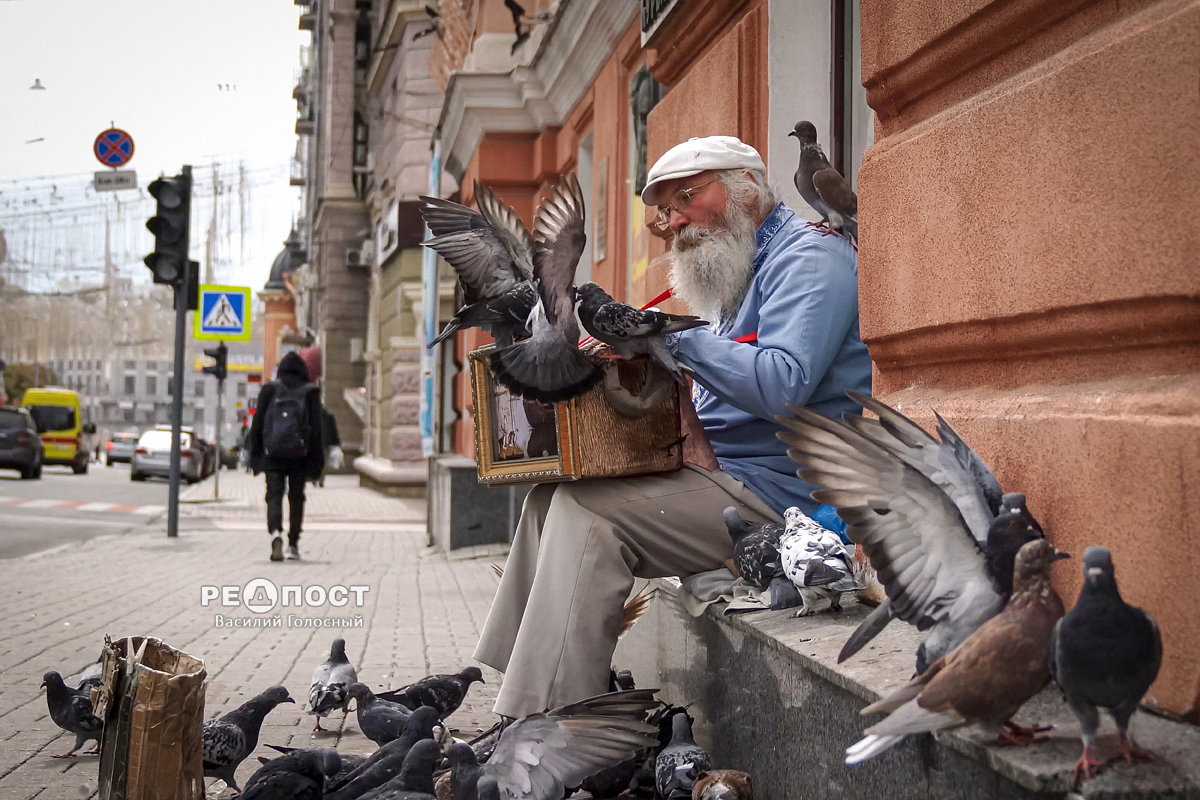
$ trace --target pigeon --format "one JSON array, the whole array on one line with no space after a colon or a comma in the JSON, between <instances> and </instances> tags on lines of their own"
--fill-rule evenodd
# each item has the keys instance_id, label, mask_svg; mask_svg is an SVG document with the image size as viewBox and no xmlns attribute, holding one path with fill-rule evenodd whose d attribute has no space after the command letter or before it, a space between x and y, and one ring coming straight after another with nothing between
<instances>
[{"instance_id":1,"label":"pigeon","mask_svg":"<svg viewBox=\"0 0 1200 800\"><path fill-rule=\"evenodd\" d=\"M693 789L692 800L753 800L753 789L751 777L748 773L736 770L712 770L705 772L700 772L695 776Z\"/></svg>"},{"instance_id":2,"label":"pigeon","mask_svg":"<svg viewBox=\"0 0 1200 800\"><path fill-rule=\"evenodd\" d=\"M618 358L629 359L639 355L646 355L653 359L680 383L686 385L685 368L676 360L667 347L664 335L709 325L707 321L695 316L668 314L652 310L641 310L628 304L614 300L603 288L591 281L577 287L579 319L587 333L597 340L612 347Z\"/></svg>"},{"instance_id":3,"label":"pigeon","mask_svg":"<svg viewBox=\"0 0 1200 800\"><path fill-rule=\"evenodd\" d=\"M352 771L329 782L326 791L327 800L354 800L383 785L400 773L406 757L417 742L433 739L433 730L438 718L437 711L429 707L422 707L413 712L407 721L402 734L384 745Z\"/></svg>"},{"instance_id":4,"label":"pigeon","mask_svg":"<svg viewBox=\"0 0 1200 800\"><path fill-rule=\"evenodd\" d=\"M548 403L564 401L583 394L601 381L605 372L578 347L580 336L575 310L576 291L573 285L575 271L586 244L584 199L577 179L572 173L563 184L554 186L539 208L535 222L533 269L540 299L529 317L531 337L498 349L491 355L491 367L496 379L513 393L524 398Z\"/></svg>"},{"instance_id":5,"label":"pigeon","mask_svg":"<svg viewBox=\"0 0 1200 800\"><path fill-rule=\"evenodd\" d=\"M692 797L693 775L712 769L711 760L707 752L696 744L693 738L690 718L685 712L672 716L672 734L669 745L658 754L655 766L656 786L659 797L669 800L679 800Z\"/></svg>"},{"instance_id":6,"label":"pigeon","mask_svg":"<svg viewBox=\"0 0 1200 800\"><path fill-rule=\"evenodd\" d=\"M341 767L341 757L336 751L327 749L296 750L274 759L269 760L248 779L241 796L245 800L322 800L326 778L337 773Z\"/></svg>"},{"instance_id":7,"label":"pigeon","mask_svg":"<svg viewBox=\"0 0 1200 800\"><path fill-rule=\"evenodd\" d=\"M340 766L337 772L326 777L326 788L341 782L349 775L368 760L368 756L354 753L339 753L340 759ZM278 745L266 744L264 746L275 750L283 754L287 754L300 751L302 749ZM260 756L259 761L263 764L271 763L272 759ZM316 752L315 748L309 752Z\"/></svg>"},{"instance_id":8,"label":"pigeon","mask_svg":"<svg viewBox=\"0 0 1200 800\"><path fill-rule=\"evenodd\" d=\"M470 666L455 674L431 675L403 688L377 693L377 698L393 702L414 710L424 705L437 709L440 717L444 719L458 709L464 700L470 685L475 682L484 683L481 670L477 667Z\"/></svg>"},{"instance_id":9,"label":"pigeon","mask_svg":"<svg viewBox=\"0 0 1200 800\"><path fill-rule=\"evenodd\" d=\"M73 689L66 686L59 672L49 671L44 674L41 686L45 688L49 713L52 720L58 727L76 736L76 744L66 753L53 756L55 758L75 757L76 751L89 740L97 742L92 751L86 751L85 755L99 754L100 748L100 741L103 730L103 723L94 713L89 693L81 689Z\"/></svg>"},{"instance_id":10,"label":"pigeon","mask_svg":"<svg viewBox=\"0 0 1200 800\"><path fill-rule=\"evenodd\" d=\"M829 611L836 612L841 611L840 598L842 593L861 590L863 586L854 576L853 558L839 536L808 517L796 506L785 510L786 529L779 542L779 554L784 574L797 589L803 602L802 608L794 616L801 617L817 614L816 603L821 598L828 598L830 602Z\"/></svg>"},{"instance_id":11,"label":"pigeon","mask_svg":"<svg viewBox=\"0 0 1200 800\"><path fill-rule=\"evenodd\" d=\"M430 343L431 347L462 329L486 325L501 346L508 346L525 328L527 319L537 301L537 292L533 282L533 250L529 233L511 208L499 201L491 190L475 181L475 197L480 208L478 212L454 202L425 196L420 198L425 204L422 214L434 237L423 244L439 253L456 270L466 301L440 334Z\"/></svg>"},{"instance_id":12,"label":"pigeon","mask_svg":"<svg viewBox=\"0 0 1200 800\"><path fill-rule=\"evenodd\" d=\"M1051 641L1054 628L1064 612L1062 601L1050 584L1049 570L1052 562L1069 556L1041 538L1024 544L1017 557L1012 598L1000 613L985 622L960 645L892 695L865 708L862 713L891 712L887 718L864 731L867 736L846 750L846 764L859 764L891 748L909 734L947 729L970 723L983 723L999 733L999 742L1011 744L1029 744L1037 728L1020 728L1009 719L1050 680Z\"/></svg>"},{"instance_id":13,"label":"pigeon","mask_svg":"<svg viewBox=\"0 0 1200 800\"><path fill-rule=\"evenodd\" d=\"M333 641L329 658L314 670L309 695L309 713L317 717L313 731L322 731L319 718L327 716L334 709L341 709L344 717L348 713L349 697L346 691L350 684L357 682L356 670L346 657L344 639L339 637Z\"/></svg>"},{"instance_id":14,"label":"pigeon","mask_svg":"<svg viewBox=\"0 0 1200 800\"><path fill-rule=\"evenodd\" d=\"M398 774L386 783L361 796L364 800L436 800L433 778L433 771L442 758L443 752L439 744L431 740L423 740L414 744L404 759L403 764Z\"/></svg>"},{"instance_id":15,"label":"pigeon","mask_svg":"<svg viewBox=\"0 0 1200 800\"><path fill-rule=\"evenodd\" d=\"M1162 657L1161 639L1156 621L1144 610L1126 604L1119 593L1110 552L1106 548L1094 546L1085 551L1083 561L1084 582L1076 606L1054 627L1051 671L1069 707L1078 719L1082 730L1083 752L1072 773L1073 785L1081 772L1085 778L1091 778L1091 767L1101 764L1092 757L1091 750L1099 723L1099 708L1107 709L1114 719L1119 732L1120 755L1128 761L1153 758L1152 754L1137 749L1127 736L1130 718L1158 674Z\"/></svg>"},{"instance_id":16,"label":"pigeon","mask_svg":"<svg viewBox=\"0 0 1200 800\"><path fill-rule=\"evenodd\" d=\"M365 684L355 683L349 686L347 690L348 695L356 699L356 712L360 729L366 737L381 746L401 736L412 712L404 706L377 698Z\"/></svg>"},{"instance_id":17,"label":"pigeon","mask_svg":"<svg viewBox=\"0 0 1200 800\"><path fill-rule=\"evenodd\" d=\"M796 137L800 144L800 156L799 165L794 177L794 183L804 201L822 216L824 224L832 230L840 232L851 242L857 242L857 197L843 176L831 166L817 141L816 127L810 122L801 120L788 135Z\"/></svg>"},{"instance_id":18,"label":"pigeon","mask_svg":"<svg viewBox=\"0 0 1200 800\"><path fill-rule=\"evenodd\" d=\"M88 666L80 676L80 681L77 687L77 691L89 693L92 688L99 688L102 683L102 679L103 671L102 662L96 662Z\"/></svg>"},{"instance_id":19,"label":"pigeon","mask_svg":"<svg viewBox=\"0 0 1200 800\"><path fill-rule=\"evenodd\" d=\"M241 791L236 782L235 774L240 763L252 753L257 746L261 726L267 714L280 704L295 702L284 686L273 686L224 716L204 722L202 728L202 760L204 776L218 778L240 795Z\"/></svg>"},{"instance_id":20,"label":"pigeon","mask_svg":"<svg viewBox=\"0 0 1200 800\"><path fill-rule=\"evenodd\" d=\"M657 744L657 728L645 721L646 713L657 705L653 698L654 690L635 690L604 694L546 712L535 713L513 722L504 728L490 757L477 770L463 769L463 779L453 785L455 800L478 800L482 795L480 787L488 776L496 781L500 798L504 800L560 800L568 787L578 787L583 780L607 767L622 763L640 751Z\"/></svg>"},{"instance_id":21,"label":"pigeon","mask_svg":"<svg viewBox=\"0 0 1200 800\"><path fill-rule=\"evenodd\" d=\"M734 544L734 564L743 580L759 590L767 589L774 578L784 575L779 550L779 543L784 531L783 527L774 522L752 523L743 518L736 507L731 506L724 509L723 518Z\"/></svg>"},{"instance_id":22,"label":"pigeon","mask_svg":"<svg viewBox=\"0 0 1200 800\"><path fill-rule=\"evenodd\" d=\"M801 465L797 475L818 486L812 499L833 505L847 525L846 536L864 550L889 598L870 613L842 648L839 662L855 654L896 617L929 632L917 651L917 675L956 646L1002 608L1011 587L989 571L985 555L992 524L1010 526L1012 513L1003 511L999 484L983 462L939 416L940 442L898 412L869 397L849 392L850 397L881 416L879 420L846 414L841 424L802 407L792 406L793 417L777 417L785 429L776 435L789 446L789 456ZM1023 541L1002 554L1011 562ZM1041 536L1026 524L1026 541ZM1009 514L999 523L995 512Z\"/></svg>"}]
</instances>

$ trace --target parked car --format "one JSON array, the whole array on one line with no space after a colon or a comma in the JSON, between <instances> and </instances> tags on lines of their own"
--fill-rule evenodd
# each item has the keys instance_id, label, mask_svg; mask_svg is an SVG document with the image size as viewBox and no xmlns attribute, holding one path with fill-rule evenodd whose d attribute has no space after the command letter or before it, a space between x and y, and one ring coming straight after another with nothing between
<instances>
[{"instance_id":1,"label":"parked car","mask_svg":"<svg viewBox=\"0 0 1200 800\"><path fill-rule=\"evenodd\" d=\"M110 466L114 463L131 463L139 438L136 432L128 433L115 433L107 443L106 447L105 462L106 466Z\"/></svg>"},{"instance_id":2,"label":"parked car","mask_svg":"<svg viewBox=\"0 0 1200 800\"><path fill-rule=\"evenodd\" d=\"M143 481L149 476L169 478L172 435L171 430L156 429L145 432L140 438L131 461L131 481ZM193 483L202 480L203 452L194 446L191 431L182 431L180 442L181 449L180 472L181 478L189 483Z\"/></svg>"},{"instance_id":3,"label":"parked car","mask_svg":"<svg viewBox=\"0 0 1200 800\"><path fill-rule=\"evenodd\" d=\"M0 468L19 470L22 479L36 479L41 477L44 454L44 446L37 432L36 425L31 414L24 408L0 406Z\"/></svg>"},{"instance_id":4,"label":"parked car","mask_svg":"<svg viewBox=\"0 0 1200 800\"><path fill-rule=\"evenodd\" d=\"M21 404L31 414L44 446L43 464L70 466L76 474L86 474L93 445L93 437L96 431L94 423L83 423L79 396L75 391L56 387L27 389Z\"/></svg>"}]
</instances>

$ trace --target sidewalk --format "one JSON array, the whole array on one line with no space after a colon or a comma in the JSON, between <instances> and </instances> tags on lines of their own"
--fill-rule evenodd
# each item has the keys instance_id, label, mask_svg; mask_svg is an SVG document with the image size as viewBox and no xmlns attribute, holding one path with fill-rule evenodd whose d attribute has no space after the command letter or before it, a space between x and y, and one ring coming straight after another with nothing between
<instances>
[{"instance_id":1,"label":"sidewalk","mask_svg":"<svg viewBox=\"0 0 1200 800\"><path fill-rule=\"evenodd\" d=\"M287 686L297 704L279 707L267 717L260 739L260 751L243 763L237 777L242 784L257 766L257 754L272 755L262 744L335 747L345 752L374 752L351 713L343 729L335 715L322 723L339 731L311 738L312 718L304 714L312 670L327 657L331 641L341 634L361 680L377 690L401 685L431 673L456 671L467 664L498 582L487 559L453 560L424 546L423 501L386 498L354 485L354 476L333 476L323 490L311 486L302 562L270 563L263 521L262 480L223 471L221 492L231 503L187 505L178 540L167 540L163 517L146 526L145 532L96 538L78 546L0 563L7 615L0 640L0 796L7 800L96 797L97 757L54 760L49 756L67 751L75 741L50 721L40 677L49 669L72 677L97 658L105 636L151 635L204 660L209 678L205 718L225 713L274 683ZM216 628L214 616L255 618L245 607L201 606L202 585L244 585L253 578L266 578L277 586L368 586L363 606L331 607L276 608L262 616L282 615L284 628ZM499 675L484 667L486 684L473 686L464 706L449 719L465 736L488 727ZM287 628L288 615L344 619L362 613L362 628ZM213 489L208 481L187 491L189 500ZM223 787L208 796L230 797Z\"/></svg>"}]
</instances>

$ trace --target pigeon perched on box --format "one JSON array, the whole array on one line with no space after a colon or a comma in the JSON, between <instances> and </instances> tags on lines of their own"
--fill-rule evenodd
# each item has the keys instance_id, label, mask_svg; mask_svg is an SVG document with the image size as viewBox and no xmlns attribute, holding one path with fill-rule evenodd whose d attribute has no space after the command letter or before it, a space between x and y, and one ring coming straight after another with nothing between
<instances>
[{"instance_id":1,"label":"pigeon perched on box","mask_svg":"<svg viewBox=\"0 0 1200 800\"><path fill-rule=\"evenodd\" d=\"M963 643L895 693L863 709L862 713L891 712L887 718L865 730L867 736L846 750L846 764L859 764L893 747L907 735L951 728L970 723L982 723L999 733L999 741L1010 744L1030 744L1037 728L1020 728L1011 722L1012 715L1049 682L1052 631L1063 614L1063 604L1050 583L1049 568L1054 561L1069 557L1041 538L1027 543L1017 555L1012 597L1002 611L978 628Z\"/></svg>"},{"instance_id":2,"label":"pigeon perched on box","mask_svg":"<svg viewBox=\"0 0 1200 800\"><path fill-rule=\"evenodd\" d=\"M691 720L686 713L677 713L672 718L672 734L670 742L658 755L655 766L656 786L659 797L669 800L680 800L691 798L695 774L711 769L711 760L707 752L695 743L692 732Z\"/></svg>"},{"instance_id":3,"label":"pigeon perched on box","mask_svg":"<svg viewBox=\"0 0 1200 800\"><path fill-rule=\"evenodd\" d=\"M409 753L417 742L434 739L433 729L438 719L437 711L429 707L422 707L411 713L401 735L385 744L348 774L338 776L327 784L325 797L329 800L354 800L383 785L399 774Z\"/></svg>"},{"instance_id":4,"label":"pigeon perched on box","mask_svg":"<svg viewBox=\"0 0 1200 800\"><path fill-rule=\"evenodd\" d=\"M278 758L269 760L247 780L242 796L243 800L322 800L326 778L335 774L341 769L341 757L336 751L327 749L294 750Z\"/></svg>"},{"instance_id":5,"label":"pigeon perched on box","mask_svg":"<svg viewBox=\"0 0 1200 800\"><path fill-rule=\"evenodd\" d=\"M797 589L803 602L802 608L795 613L797 617L810 616L819 613L816 606L820 599L827 598L830 602L828 610L836 612L841 610L840 599L842 593L860 590L863 586L854 575L853 558L838 535L818 524L796 507L785 510L786 527L779 541L779 554L784 574Z\"/></svg>"},{"instance_id":6,"label":"pigeon perched on box","mask_svg":"<svg viewBox=\"0 0 1200 800\"><path fill-rule=\"evenodd\" d=\"M469 666L455 674L442 674L429 676L402 688L378 693L377 698L400 704L414 710L423 705L435 708L443 720L460 707L471 684L475 682L484 683L481 670L477 667Z\"/></svg>"},{"instance_id":7,"label":"pigeon perched on box","mask_svg":"<svg viewBox=\"0 0 1200 800\"><path fill-rule=\"evenodd\" d=\"M842 233L850 241L856 243L858 239L857 222L857 198L844 177L830 164L818 143L816 127L809 121L800 121L788 135L796 137L800 144L800 156L799 165L794 177L794 183L805 202L822 216L823 222L830 230Z\"/></svg>"},{"instance_id":8,"label":"pigeon perched on box","mask_svg":"<svg viewBox=\"0 0 1200 800\"><path fill-rule=\"evenodd\" d=\"M348 712L349 698L346 688L357 681L357 672L346 656L344 639L339 637L333 641L329 658L314 670L309 695L309 713L316 716L314 731L322 731L319 718L328 716L334 709L341 709L344 718Z\"/></svg>"},{"instance_id":9,"label":"pigeon perched on box","mask_svg":"<svg viewBox=\"0 0 1200 800\"><path fill-rule=\"evenodd\" d=\"M1130 719L1144 695L1156 678L1161 664L1162 646L1157 623L1147 612L1125 603L1118 589L1111 555L1106 548L1093 546L1085 551L1083 562L1084 582L1075 607L1059 621L1054 630L1051 669L1068 705L1080 722L1084 750L1072 773L1073 783L1081 772L1085 778L1091 778L1091 768L1100 764L1092 755L1091 749L1100 720L1099 709L1107 709L1117 724L1120 742L1120 757L1130 761L1152 758L1152 754L1138 749L1131 743L1128 733Z\"/></svg>"},{"instance_id":10,"label":"pigeon perched on box","mask_svg":"<svg viewBox=\"0 0 1200 800\"><path fill-rule=\"evenodd\" d=\"M433 771L442 759L443 751L439 743L429 740L423 740L416 743L407 754L399 773L394 778L363 796L364 800L436 800L433 778Z\"/></svg>"},{"instance_id":11,"label":"pigeon perched on box","mask_svg":"<svg viewBox=\"0 0 1200 800\"><path fill-rule=\"evenodd\" d=\"M257 747L261 726L267 714L280 704L295 702L284 686L273 686L222 717L205 721L202 728L202 758L204 775L221 779L225 784L240 794L241 790L236 783L235 774L238 767Z\"/></svg>"},{"instance_id":12,"label":"pigeon perched on box","mask_svg":"<svg viewBox=\"0 0 1200 800\"><path fill-rule=\"evenodd\" d=\"M67 753L52 756L56 758L74 757L81 746L88 741L96 741L94 749L84 754L91 755L99 753L100 741L103 730L103 722L94 715L89 691L75 689L66 686L60 674L54 670L44 673L42 685L46 690L47 706L52 721L60 728L76 736L76 743Z\"/></svg>"}]
</instances>

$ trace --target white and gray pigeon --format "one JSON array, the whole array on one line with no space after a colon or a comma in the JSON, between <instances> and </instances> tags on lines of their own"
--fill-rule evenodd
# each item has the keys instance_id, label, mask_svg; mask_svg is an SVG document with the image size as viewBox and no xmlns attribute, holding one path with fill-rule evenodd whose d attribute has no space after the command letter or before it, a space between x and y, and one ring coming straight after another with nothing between
<instances>
[{"instance_id":1,"label":"white and gray pigeon","mask_svg":"<svg viewBox=\"0 0 1200 800\"><path fill-rule=\"evenodd\" d=\"M320 718L327 716L336 709L340 709L345 717L348 712L349 700L348 687L357 681L357 672L346 656L344 638L338 637L333 641L329 658L315 669L312 678L309 696L309 713L316 716L314 731L321 731Z\"/></svg>"},{"instance_id":2,"label":"white and gray pigeon","mask_svg":"<svg viewBox=\"0 0 1200 800\"><path fill-rule=\"evenodd\" d=\"M214 777L220 779L237 793L241 792L235 777L237 768L257 747L260 730L266 715L280 704L295 702L284 686L273 686L227 714L204 722L202 729L202 763L205 777Z\"/></svg>"},{"instance_id":3,"label":"white and gray pigeon","mask_svg":"<svg viewBox=\"0 0 1200 800\"><path fill-rule=\"evenodd\" d=\"M480 211L443 199L421 196L423 217L434 236L423 244L437 252L455 269L463 290L465 303L430 345L438 344L459 330L485 325L502 346L509 344L525 330L528 317L538 297L533 282L533 255L531 237L513 209L503 204L490 189L475 181L475 196Z\"/></svg>"},{"instance_id":4,"label":"white and gray pigeon","mask_svg":"<svg viewBox=\"0 0 1200 800\"><path fill-rule=\"evenodd\" d=\"M381 746L401 736L412 712L399 704L377 698L368 686L362 683L353 683L348 688L348 695L356 700L356 713L360 729L366 737Z\"/></svg>"},{"instance_id":5,"label":"white and gray pigeon","mask_svg":"<svg viewBox=\"0 0 1200 800\"><path fill-rule=\"evenodd\" d=\"M533 270L540 300L529 317L530 337L495 351L491 358L491 369L497 380L515 394L524 398L548 403L564 401L583 394L603 380L604 370L579 348L580 333L576 313L575 271L586 244L584 199L577 179L573 173L562 184L554 186L538 210L534 226Z\"/></svg>"},{"instance_id":6,"label":"white and gray pigeon","mask_svg":"<svg viewBox=\"0 0 1200 800\"><path fill-rule=\"evenodd\" d=\"M600 286L591 281L577 287L579 320L589 335L612 348L620 359L629 359L639 355L650 356L681 384L686 384L685 368L671 354L664 337L668 334L705 326L710 323L695 316L668 314L652 310L642 310L614 299Z\"/></svg>"},{"instance_id":7,"label":"white and gray pigeon","mask_svg":"<svg viewBox=\"0 0 1200 800\"><path fill-rule=\"evenodd\" d=\"M54 670L44 674L41 686L45 688L49 713L52 720L58 727L76 736L75 744L67 753L52 756L56 758L75 757L76 752L88 741L96 741L94 749L84 754L91 755L99 753L100 741L103 730L103 722L94 714L89 690L72 689L65 684L60 674Z\"/></svg>"},{"instance_id":8,"label":"white and gray pigeon","mask_svg":"<svg viewBox=\"0 0 1200 800\"><path fill-rule=\"evenodd\" d=\"M268 760L248 779L241 796L245 800L323 800L326 779L337 774L341 767L341 756L333 749L304 749L293 751L277 758Z\"/></svg>"},{"instance_id":9,"label":"white and gray pigeon","mask_svg":"<svg viewBox=\"0 0 1200 800\"><path fill-rule=\"evenodd\" d=\"M672 719L672 734L670 742L659 754L655 763L655 780L658 797L668 800L691 800L695 774L712 769L710 755L694 741L690 719L685 711L674 715Z\"/></svg>"},{"instance_id":10,"label":"white and gray pigeon","mask_svg":"<svg viewBox=\"0 0 1200 800\"><path fill-rule=\"evenodd\" d=\"M481 670L477 667L469 666L457 673L431 675L405 687L375 694L377 698L397 703L411 710L426 706L435 708L443 720L460 707L465 698L471 684L477 682L484 683Z\"/></svg>"},{"instance_id":11,"label":"white and gray pigeon","mask_svg":"<svg viewBox=\"0 0 1200 800\"><path fill-rule=\"evenodd\" d=\"M828 611L841 611L840 599L842 593L861 590L863 586L854 576L852 556L838 535L825 528L807 516L797 507L790 507L784 512L786 527L778 545L784 573L797 589L803 601L803 607L795 613L798 618L819 613L816 606L820 599L828 598L830 602Z\"/></svg>"},{"instance_id":12,"label":"white and gray pigeon","mask_svg":"<svg viewBox=\"0 0 1200 800\"><path fill-rule=\"evenodd\" d=\"M1153 758L1151 754L1135 748L1128 735L1129 723L1142 698L1157 677L1162 659L1162 641L1157 624L1150 614L1124 602L1118 589L1112 557L1106 548L1094 546L1085 550L1083 562L1084 581L1076 606L1054 625L1050 670L1068 705L1081 724L1083 752L1072 773L1073 784L1082 772L1084 778L1091 778L1091 768L1100 764L1091 753L1102 707L1108 711L1117 723L1120 745L1119 757L1130 761Z\"/></svg>"},{"instance_id":13,"label":"white and gray pigeon","mask_svg":"<svg viewBox=\"0 0 1200 800\"><path fill-rule=\"evenodd\" d=\"M809 121L799 121L788 135L796 137L800 144L800 158L794 181L797 189L807 204L820 214L830 229L840 232L850 241L856 243L858 239L857 222L857 197L843 176L831 166L817 140L816 127Z\"/></svg>"}]
</instances>

